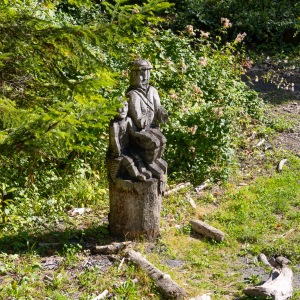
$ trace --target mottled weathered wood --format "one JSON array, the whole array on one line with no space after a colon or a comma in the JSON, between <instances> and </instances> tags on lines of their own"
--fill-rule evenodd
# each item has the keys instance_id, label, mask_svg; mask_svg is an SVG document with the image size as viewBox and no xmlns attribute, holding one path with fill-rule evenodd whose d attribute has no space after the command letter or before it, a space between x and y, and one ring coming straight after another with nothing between
<instances>
[{"instance_id":1,"label":"mottled weathered wood","mask_svg":"<svg viewBox=\"0 0 300 300\"><path fill-rule=\"evenodd\" d=\"M249 296L260 297L260 299L286 300L291 298L293 290L292 283L293 274L292 270L285 265L283 265L281 269L273 269L269 278L265 283L259 286L249 287L244 289L244 293Z\"/></svg>"},{"instance_id":2,"label":"mottled weathered wood","mask_svg":"<svg viewBox=\"0 0 300 300\"><path fill-rule=\"evenodd\" d=\"M206 237L208 237L217 241L220 242L224 240L225 234L221 231L199 220L191 220L190 223L193 230L202 235Z\"/></svg>"},{"instance_id":3,"label":"mottled weathered wood","mask_svg":"<svg viewBox=\"0 0 300 300\"><path fill-rule=\"evenodd\" d=\"M187 295L186 291L175 282L171 279L169 275L164 273L155 267L138 252L132 250L128 252L128 256L129 260L136 264L148 274L155 282L157 286L166 297L173 299L184 299Z\"/></svg>"},{"instance_id":4,"label":"mottled weathered wood","mask_svg":"<svg viewBox=\"0 0 300 300\"><path fill-rule=\"evenodd\" d=\"M134 243L132 242L129 241L125 242L118 242L107 245L98 246L94 246L92 249L92 252L96 254L115 254L123 250L129 246L130 246Z\"/></svg>"},{"instance_id":5,"label":"mottled weathered wood","mask_svg":"<svg viewBox=\"0 0 300 300\"><path fill-rule=\"evenodd\" d=\"M185 183L181 183L179 184L175 187L166 191L164 195L165 196L167 196L178 191L187 187L191 185L191 183L189 182Z\"/></svg>"},{"instance_id":6,"label":"mottled weathered wood","mask_svg":"<svg viewBox=\"0 0 300 300\"><path fill-rule=\"evenodd\" d=\"M117 178L114 183L110 183L110 200L109 229L111 234L123 237L130 240L143 236L150 240L155 238L159 235L160 217L161 206L162 198L161 193L164 183L157 179L149 179L143 182L135 182L128 180L124 180Z\"/></svg>"}]
</instances>

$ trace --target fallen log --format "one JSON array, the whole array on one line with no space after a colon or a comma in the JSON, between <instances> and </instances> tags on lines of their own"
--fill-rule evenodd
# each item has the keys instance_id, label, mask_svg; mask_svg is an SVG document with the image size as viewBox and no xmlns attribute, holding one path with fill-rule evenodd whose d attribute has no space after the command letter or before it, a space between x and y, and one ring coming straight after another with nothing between
<instances>
[{"instance_id":1,"label":"fallen log","mask_svg":"<svg viewBox=\"0 0 300 300\"><path fill-rule=\"evenodd\" d=\"M138 265L142 269L154 280L156 285L160 289L164 296L173 299L184 299L187 295L186 291L171 279L169 275L164 273L158 269L143 257L140 253L133 250L130 250L127 254L129 260Z\"/></svg>"},{"instance_id":2,"label":"fallen log","mask_svg":"<svg viewBox=\"0 0 300 300\"><path fill-rule=\"evenodd\" d=\"M293 290L292 284L293 274L292 270L287 266L288 260L284 258L280 257L275 259L274 262L269 262L277 267L272 270L269 278L266 282L259 286L249 287L244 289L244 293L249 296L260 297L263 299L268 299L270 298L274 300L286 300L291 298Z\"/></svg>"},{"instance_id":3,"label":"fallen log","mask_svg":"<svg viewBox=\"0 0 300 300\"><path fill-rule=\"evenodd\" d=\"M96 254L115 254L123 250L129 246L133 244L134 243L130 241L126 241L126 242L113 243L108 245L99 246L95 246L92 248L92 252Z\"/></svg>"},{"instance_id":4,"label":"fallen log","mask_svg":"<svg viewBox=\"0 0 300 300\"><path fill-rule=\"evenodd\" d=\"M220 242L224 240L225 234L221 231L199 220L190 220L190 223L193 230L200 234L204 236Z\"/></svg>"}]
</instances>

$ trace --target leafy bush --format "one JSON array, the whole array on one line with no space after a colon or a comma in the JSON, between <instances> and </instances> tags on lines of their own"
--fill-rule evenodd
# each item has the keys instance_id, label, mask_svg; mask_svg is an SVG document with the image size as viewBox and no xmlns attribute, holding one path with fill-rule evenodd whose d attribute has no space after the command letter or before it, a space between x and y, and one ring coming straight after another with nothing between
<instances>
[{"instance_id":1,"label":"leafy bush","mask_svg":"<svg viewBox=\"0 0 300 300\"><path fill-rule=\"evenodd\" d=\"M196 183L208 178L215 180L227 178L230 162L233 156L234 142L251 117L260 119L262 103L255 92L250 89L240 80L242 55L237 52L240 43L234 42L225 46L214 44L205 39L192 39L184 35L178 36L168 31L161 31L151 38L148 43L144 43L138 47L137 51L141 56L149 58L155 68L152 73L152 78L161 95L163 105L167 108L170 115L170 121L163 129L168 141L166 156L169 165L170 177L179 180L189 179Z\"/></svg>"}]
</instances>

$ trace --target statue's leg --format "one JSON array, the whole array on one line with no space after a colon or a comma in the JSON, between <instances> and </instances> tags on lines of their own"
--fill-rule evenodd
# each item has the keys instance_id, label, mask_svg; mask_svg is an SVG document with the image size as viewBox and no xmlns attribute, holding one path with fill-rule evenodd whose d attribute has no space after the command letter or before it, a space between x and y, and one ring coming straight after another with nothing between
<instances>
[{"instance_id":1,"label":"statue's leg","mask_svg":"<svg viewBox=\"0 0 300 300\"><path fill-rule=\"evenodd\" d=\"M129 175L133 178L137 179L139 181L144 181L146 180L146 176L140 173L136 166L135 165L134 160L128 156L125 155L124 154L122 163L124 167L127 171Z\"/></svg>"},{"instance_id":2,"label":"statue's leg","mask_svg":"<svg viewBox=\"0 0 300 300\"><path fill-rule=\"evenodd\" d=\"M134 141L138 147L141 151L140 153L145 163L147 170L151 172L153 176L154 177L160 179L165 173L165 168L162 169L158 163L156 162L161 146L161 142L159 138L150 130L146 130L148 131L144 131L136 132L134 135Z\"/></svg>"},{"instance_id":3,"label":"statue's leg","mask_svg":"<svg viewBox=\"0 0 300 300\"><path fill-rule=\"evenodd\" d=\"M147 179L151 178L152 176L151 172L147 170L143 161L142 157L135 147L133 146L129 148L130 154L131 158L132 157L139 172L144 175Z\"/></svg>"}]
</instances>

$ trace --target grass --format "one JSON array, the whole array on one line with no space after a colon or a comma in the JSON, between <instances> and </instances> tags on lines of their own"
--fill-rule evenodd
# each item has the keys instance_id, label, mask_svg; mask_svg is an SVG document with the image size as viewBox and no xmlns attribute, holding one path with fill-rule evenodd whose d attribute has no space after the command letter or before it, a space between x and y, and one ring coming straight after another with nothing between
<instances>
[{"instance_id":1,"label":"grass","mask_svg":"<svg viewBox=\"0 0 300 300\"><path fill-rule=\"evenodd\" d=\"M155 243L140 242L137 247L147 259L187 290L190 297L207 293L211 294L212 299L247 299L242 292L243 288L249 285L258 283L262 277L256 274L245 275L245 268L262 267L256 258L262 252L269 256L282 255L290 259L293 270L299 272L296 266L300 258L300 232L300 158L285 152L288 162L281 173L276 172L275 162L281 157L282 153L273 156L273 172L269 171L253 180L246 186L239 186L239 177L223 186L212 186L198 195L190 187L164 199L160 239ZM3 250L0 256L0 299L91 299L100 294L103 290L108 289L112 299L163 299L151 280L140 270L128 262L119 268L121 256L115 256L110 263L108 259L101 265L104 257L92 255L85 248L89 240L95 243L106 244L112 241L103 225L94 228L83 228L88 218L91 224L96 224L97 214L91 213L85 217L81 216L70 219L73 229L67 227L55 236L54 232L42 235L22 235L23 244L14 248L13 243L19 242L17 238L6 233L6 240L3 234L0 241ZM193 233L189 224L189 219L200 219L225 232L227 238L221 243L217 243ZM46 248L39 246L39 241L53 241L62 240L65 244L60 248L55 246ZM45 267L44 260L54 257L61 261L52 269ZM197 204L196 210L189 204L190 197ZM293 300L300 296L299 286L295 291ZM4 242L9 242L11 247L4 247ZM271 164L271 159L266 161L266 165ZM138 279L137 284L133 283L132 279ZM247 260L253 264L246 264ZM270 272L266 268L266 275ZM90 261L95 263L90 266Z\"/></svg>"}]
</instances>

